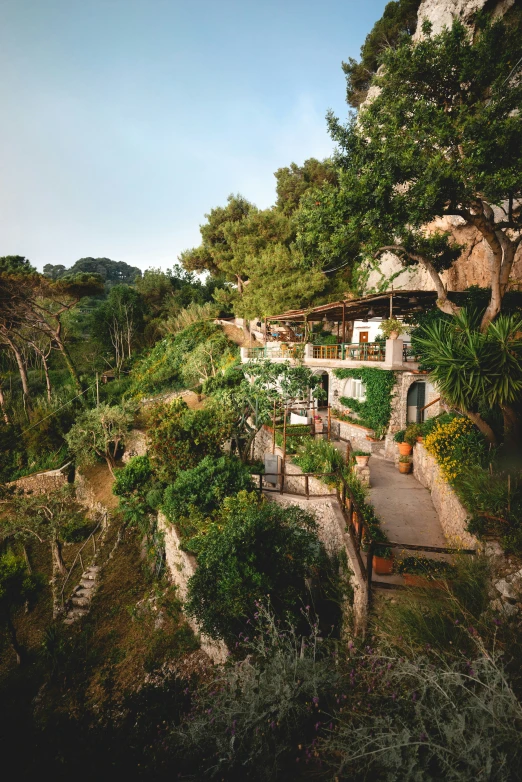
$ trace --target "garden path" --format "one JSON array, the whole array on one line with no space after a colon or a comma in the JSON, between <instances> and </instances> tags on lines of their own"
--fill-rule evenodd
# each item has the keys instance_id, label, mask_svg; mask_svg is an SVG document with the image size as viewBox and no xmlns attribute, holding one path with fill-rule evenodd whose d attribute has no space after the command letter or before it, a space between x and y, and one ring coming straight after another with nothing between
<instances>
[{"instance_id":1,"label":"garden path","mask_svg":"<svg viewBox=\"0 0 522 782\"><path fill-rule=\"evenodd\" d=\"M401 474L393 463L379 458L371 458L369 463L370 471L370 499L390 540L407 544L446 547L448 543L445 537L436 511L433 505L430 492L417 481L413 474Z\"/></svg>"}]
</instances>

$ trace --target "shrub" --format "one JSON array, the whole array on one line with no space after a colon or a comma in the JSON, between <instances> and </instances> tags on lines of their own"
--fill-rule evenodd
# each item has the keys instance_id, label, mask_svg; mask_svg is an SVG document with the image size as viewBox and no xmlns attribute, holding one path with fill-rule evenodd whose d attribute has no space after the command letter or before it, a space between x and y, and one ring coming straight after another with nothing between
<instances>
[{"instance_id":1,"label":"shrub","mask_svg":"<svg viewBox=\"0 0 522 782\"><path fill-rule=\"evenodd\" d=\"M204 515L210 515L218 509L225 498L236 494L240 491L248 491L252 489L252 480L249 467L243 464L238 458L231 456L222 456L218 458L207 456L194 468L180 472L173 484L167 487L164 494L162 508L168 519L174 523L181 517L189 515L194 508Z\"/></svg>"},{"instance_id":2,"label":"shrub","mask_svg":"<svg viewBox=\"0 0 522 782\"><path fill-rule=\"evenodd\" d=\"M182 774L199 779L225 779L232 782L297 778L295 754L302 754L297 748L309 739L317 742L318 728L331 720L329 705L334 703L342 683L342 676L334 658L332 645L319 636L317 626L309 624L305 638L301 638L292 625L278 623L271 612L260 605L258 612L259 616L250 633L256 636L242 645L247 659L219 669L200 694L200 698L190 716L181 726L172 725L169 744L173 744L181 761Z\"/></svg>"},{"instance_id":3,"label":"shrub","mask_svg":"<svg viewBox=\"0 0 522 782\"><path fill-rule=\"evenodd\" d=\"M484 458L486 452L484 438L474 427L469 419L462 417L456 417L447 423L438 423L431 432L425 437L424 445L429 454L434 456L444 477L448 482L453 483L457 477L466 471L470 466L480 464Z\"/></svg>"},{"instance_id":4,"label":"shrub","mask_svg":"<svg viewBox=\"0 0 522 782\"><path fill-rule=\"evenodd\" d=\"M282 507L276 504L258 500L254 493L241 492L235 497L226 499L219 517L199 541L198 550L198 568L189 581L186 611L197 619L203 631L211 636L232 642L256 612L256 601L261 601L270 596L277 614L282 617L288 613L299 621L301 608L310 601L310 591L307 580L318 573L323 557L322 547L317 537L317 524L312 516L297 506Z\"/></svg>"},{"instance_id":5,"label":"shrub","mask_svg":"<svg viewBox=\"0 0 522 782\"><path fill-rule=\"evenodd\" d=\"M222 337L222 331L213 323L200 321L185 328L174 337L169 336L159 341L143 360L136 364L131 373L131 381L130 393L135 396L140 396L147 393L157 392L167 387L172 389L181 388L185 385L184 369L193 351L200 345L212 339ZM221 343L224 350L226 343Z\"/></svg>"},{"instance_id":6,"label":"shrub","mask_svg":"<svg viewBox=\"0 0 522 782\"><path fill-rule=\"evenodd\" d=\"M518 778L522 754L519 726L522 719L522 708L495 656L488 654L476 643L473 658L449 662L443 658L398 658L369 651L365 658L352 660L352 679L362 698L356 708L345 708L320 747L321 755L328 757L338 779L359 781L373 779L406 782L445 780L456 782L463 780L513 780Z\"/></svg>"},{"instance_id":7,"label":"shrub","mask_svg":"<svg viewBox=\"0 0 522 782\"><path fill-rule=\"evenodd\" d=\"M400 443L404 442L404 437L406 433L406 430L400 430L394 434L393 440L398 443Z\"/></svg>"},{"instance_id":8,"label":"shrub","mask_svg":"<svg viewBox=\"0 0 522 782\"><path fill-rule=\"evenodd\" d=\"M145 488L149 484L153 474L153 469L148 455L132 457L125 467L116 472L115 479L113 486L113 493L118 496L128 496L133 493L137 493L141 494Z\"/></svg>"},{"instance_id":9,"label":"shrub","mask_svg":"<svg viewBox=\"0 0 522 782\"><path fill-rule=\"evenodd\" d=\"M230 410L222 405L209 403L199 410L190 410L182 399L177 398L169 405L159 405L153 409L150 419L149 438L151 459L161 478L166 481L173 481L179 472L195 467L206 455L217 457L221 456L223 443L231 437L233 422Z\"/></svg>"},{"instance_id":10,"label":"shrub","mask_svg":"<svg viewBox=\"0 0 522 782\"><path fill-rule=\"evenodd\" d=\"M336 473L341 471L344 466L344 460L343 456L332 444L325 440L308 438L304 442L304 443L297 456L295 456L293 461L301 468L304 473ZM335 482L335 477L333 476L325 481L328 482Z\"/></svg>"}]
</instances>

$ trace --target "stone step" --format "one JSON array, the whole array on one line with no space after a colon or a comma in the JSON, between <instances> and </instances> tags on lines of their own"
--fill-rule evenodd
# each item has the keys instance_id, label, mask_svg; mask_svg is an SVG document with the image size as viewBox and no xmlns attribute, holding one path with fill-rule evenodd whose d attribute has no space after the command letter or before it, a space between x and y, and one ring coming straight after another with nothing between
<instances>
[{"instance_id":1,"label":"stone step","mask_svg":"<svg viewBox=\"0 0 522 782\"><path fill-rule=\"evenodd\" d=\"M89 600L91 599L93 592L93 587L87 588L83 588L79 586L74 590L74 597L81 598L85 598Z\"/></svg>"},{"instance_id":2,"label":"stone step","mask_svg":"<svg viewBox=\"0 0 522 782\"><path fill-rule=\"evenodd\" d=\"M95 579L88 579L82 578L79 583L79 587L83 588L84 589L92 590L95 586Z\"/></svg>"},{"instance_id":3,"label":"stone step","mask_svg":"<svg viewBox=\"0 0 522 782\"><path fill-rule=\"evenodd\" d=\"M66 616L64 620L63 620L65 624L71 624L81 618L87 615L87 611L83 610L79 608L76 608L69 611Z\"/></svg>"},{"instance_id":4,"label":"stone step","mask_svg":"<svg viewBox=\"0 0 522 782\"><path fill-rule=\"evenodd\" d=\"M97 572L91 572L90 570L86 570L82 575L82 579L93 581L96 580L97 576Z\"/></svg>"},{"instance_id":5,"label":"stone step","mask_svg":"<svg viewBox=\"0 0 522 782\"><path fill-rule=\"evenodd\" d=\"M90 602L91 601L87 598L83 597L79 597L73 596L71 599L71 603L76 607L85 607L89 606Z\"/></svg>"}]
</instances>

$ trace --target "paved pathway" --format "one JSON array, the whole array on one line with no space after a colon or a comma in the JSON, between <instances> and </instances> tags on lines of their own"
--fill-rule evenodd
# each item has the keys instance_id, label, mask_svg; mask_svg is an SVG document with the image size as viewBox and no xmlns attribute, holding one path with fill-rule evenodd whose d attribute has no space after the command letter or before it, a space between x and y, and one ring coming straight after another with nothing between
<instances>
[{"instance_id":1,"label":"paved pathway","mask_svg":"<svg viewBox=\"0 0 522 782\"><path fill-rule=\"evenodd\" d=\"M431 493L419 483L412 474L401 474L393 463L379 458L371 458L369 463L371 488L370 499L390 540L417 545L440 546L444 547L448 545L431 499Z\"/></svg>"}]
</instances>

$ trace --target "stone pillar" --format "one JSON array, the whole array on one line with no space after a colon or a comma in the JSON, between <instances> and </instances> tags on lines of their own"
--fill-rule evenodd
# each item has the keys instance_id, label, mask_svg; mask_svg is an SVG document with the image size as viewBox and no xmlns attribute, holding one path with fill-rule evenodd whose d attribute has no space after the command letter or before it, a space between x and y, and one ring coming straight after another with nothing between
<instances>
[{"instance_id":1,"label":"stone pillar","mask_svg":"<svg viewBox=\"0 0 522 782\"><path fill-rule=\"evenodd\" d=\"M403 347L404 343L402 339L387 339L386 342L385 361L385 365L390 368L399 367L403 365Z\"/></svg>"}]
</instances>

